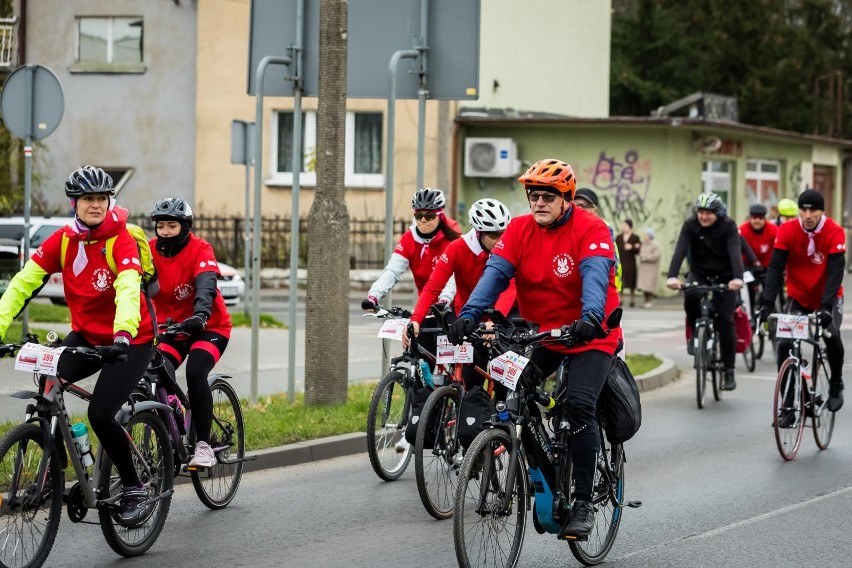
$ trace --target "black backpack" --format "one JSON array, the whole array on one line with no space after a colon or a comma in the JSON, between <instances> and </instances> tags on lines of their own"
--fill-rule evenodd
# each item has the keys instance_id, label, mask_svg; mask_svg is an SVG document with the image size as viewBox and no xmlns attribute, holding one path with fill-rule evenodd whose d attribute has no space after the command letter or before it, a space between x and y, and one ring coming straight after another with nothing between
<instances>
[{"instance_id":1,"label":"black backpack","mask_svg":"<svg viewBox=\"0 0 852 568\"><path fill-rule=\"evenodd\" d=\"M617 356L613 356L602 391L598 399L598 415L609 442L614 445L624 443L634 436L641 426L641 404L638 386L635 379L624 361Z\"/></svg>"},{"instance_id":2,"label":"black backpack","mask_svg":"<svg viewBox=\"0 0 852 568\"><path fill-rule=\"evenodd\" d=\"M474 386L464 394L461 404L460 420L458 424L458 439L463 448L467 449L478 434L484 430L484 424L495 412L494 404L485 390L479 386Z\"/></svg>"}]
</instances>

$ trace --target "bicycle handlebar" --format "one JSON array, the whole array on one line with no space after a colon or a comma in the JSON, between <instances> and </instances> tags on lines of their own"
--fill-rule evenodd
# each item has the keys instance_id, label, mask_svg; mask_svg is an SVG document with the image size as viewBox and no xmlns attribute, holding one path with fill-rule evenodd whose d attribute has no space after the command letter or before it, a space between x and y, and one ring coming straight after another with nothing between
<instances>
[{"instance_id":1,"label":"bicycle handlebar","mask_svg":"<svg viewBox=\"0 0 852 568\"><path fill-rule=\"evenodd\" d=\"M380 308L373 312L368 312L361 315L365 318L372 317L379 319L400 318L410 318L412 314L410 311L400 307L391 307L389 308Z\"/></svg>"},{"instance_id":2,"label":"bicycle handlebar","mask_svg":"<svg viewBox=\"0 0 852 568\"><path fill-rule=\"evenodd\" d=\"M716 291L722 292L731 291L727 284L720 283L712 284L702 284L695 282L683 282L679 290L683 291L690 290L695 290L703 292Z\"/></svg>"}]
</instances>

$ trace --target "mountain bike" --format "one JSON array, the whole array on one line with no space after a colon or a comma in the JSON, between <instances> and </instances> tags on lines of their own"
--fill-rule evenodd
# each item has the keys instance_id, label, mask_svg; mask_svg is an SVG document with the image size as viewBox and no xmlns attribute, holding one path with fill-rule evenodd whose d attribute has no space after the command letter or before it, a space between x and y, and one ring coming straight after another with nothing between
<instances>
[{"instance_id":1,"label":"mountain bike","mask_svg":"<svg viewBox=\"0 0 852 568\"><path fill-rule=\"evenodd\" d=\"M69 354L93 360L101 360L97 348L38 345L38 337L30 335L27 343L0 344L0 356L17 354L17 363L33 367L37 391L20 391L10 396L24 400L35 399L27 405L24 421L7 432L0 441L0 567L35 568L44 564L57 536L63 502L67 503L67 514L72 523L84 522L88 509L97 509L100 526L107 543L119 555L129 557L142 555L154 544L164 526L173 492L173 473L172 452L165 426L155 412L163 405L148 401L122 407L116 418L126 431L136 470L148 494L146 517L132 525L123 524L118 513L122 482L117 470L101 447L91 467L85 465L92 457L75 442L63 395L67 392L90 402L92 393L55 375L56 361ZM65 494L65 471L70 463L77 480ZM55 343L55 334L48 334L48 341Z\"/></svg>"},{"instance_id":2,"label":"mountain bike","mask_svg":"<svg viewBox=\"0 0 852 568\"><path fill-rule=\"evenodd\" d=\"M157 344L148 367L132 397L134 401L154 400L166 406L155 410L166 425L174 453L174 476L190 476L197 496L204 505L213 510L224 508L232 501L239 487L245 462L256 458L245 456L245 425L239 398L232 386L227 381L231 376L216 374L208 375L208 385L213 399L213 417L211 426L210 445L216 457L216 463L213 467L205 468L188 467L197 440L192 421L192 410L187 396L176 381L171 365L167 365L163 354ZM179 324L160 325L161 336L171 336L181 340L190 338Z\"/></svg>"},{"instance_id":3,"label":"mountain bike","mask_svg":"<svg viewBox=\"0 0 852 568\"><path fill-rule=\"evenodd\" d=\"M517 565L524 540L528 512L532 504L533 525L537 532L556 534L570 514L573 488L570 454L570 418L564 406L565 378L566 366L563 362L556 372L556 382L552 396L540 392L541 373L531 364L526 366L506 402L499 402L491 426L477 436L464 455L454 501L453 527L455 552L459 566L463 568L493 566L511 568ZM585 540L569 540L570 548L576 559L587 566L603 562L613 545L620 525L624 506L639 507L641 502L624 503L625 479L625 456L623 446L609 444L599 421L600 450L594 478L592 500L595 511L595 527ZM549 342L574 343L574 338L558 329L540 333L496 324L498 349L517 354ZM618 321L607 321L609 327L618 326Z\"/></svg>"},{"instance_id":4,"label":"mountain bike","mask_svg":"<svg viewBox=\"0 0 852 568\"><path fill-rule=\"evenodd\" d=\"M455 491L464 451L463 447L459 440L458 426L463 418L463 408L466 391L461 375L461 365L458 365L449 385L437 386L426 402L421 413L422 424L435 426L419 427L415 447L415 473L419 496L427 512L438 520L448 519L452 516ZM491 381L488 372L472 363L473 370L485 380ZM487 309L487 314L505 321L501 313Z\"/></svg>"},{"instance_id":5,"label":"mountain bike","mask_svg":"<svg viewBox=\"0 0 852 568\"><path fill-rule=\"evenodd\" d=\"M412 337L408 348L399 356L391 359L389 372L380 380L371 398L367 420L367 449L371 465L376 474L385 481L393 481L399 478L408 466L415 446L403 444L404 448L397 450L397 443L403 440L412 415L414 390L425 387L420 361L434 362L436 357L419 344L418 338ZM374 313L364 314L364 317L374 317L380 319L407 319L412 313L400 307L392 307L386 310L381 309ZM447 366L437 366L433 376L444 376L452 374L453 370ZM420 333L441 333L443 328L423 328ZM404 327L403 333L410 333L411 323L399 321L395 323Z\"/></svg>"},{"instance_id":6,"label":"mountain bike","mask_svg":"<svg viewBox=\"0 0 852 568\"><path fill-rule=\"evenodd\" d=\"M707 285L687 282L681 285L681 290L696 290L703 293L700 302L700 317L695 321L692 339L694 347L694 366L696 373L696 396L698 408L703 409L705 405L707 382L711 383L715 401L721 400L722 385L724 380L724 365L721 358L719 335L714 323L713 299L715 294L729 291L726 284L711 284Z\"/></svg>"},{"instance_id":7,"label":"mountain bike","mask_svg":"<svg viewBox=\"0 0 852 568\"><path fill-rule=\"evenodd\" d=\"M827 361L819 339L829 332L820 326L817 315L770 314L770 319L776 319L776 337L792 339L790 352L778 371L773 400L773 426L777 448L784 459L788 461L794 459L801 445L806 420L810 417L816 446L821 450L828 448L833 433L835 413L828 410L829 372ZM810 363L804 359L802 343L813 345L813 355Z\"/></svg>"}]
</instances>

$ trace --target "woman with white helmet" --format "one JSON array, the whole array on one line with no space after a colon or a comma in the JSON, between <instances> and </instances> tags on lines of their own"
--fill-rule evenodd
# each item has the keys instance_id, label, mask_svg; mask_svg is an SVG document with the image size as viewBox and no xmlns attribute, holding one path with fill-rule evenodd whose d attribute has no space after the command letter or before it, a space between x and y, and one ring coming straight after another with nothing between
<instances>
[{"instance_id":1,"label":"woman with white helmet","mask_svg":"<svg viewBox=\"0 0 852 568\"><path fill-rule=\"evenodd\" d=\"M457 311L467 300L482 274L491 251L497 243L511 220L511 215L505 205L496 199L487 198L479 200L472 204L469 213L469 218L472 229L460 238L449 245L439 259L428 282L422 290L411 318L414 328L414 335L418 335L420 326L431 305L437 301L440 292L451 277L455 276L456 288L455 305ZM509 315L515 306L515 287L512 279L509 287L498 298L495 307L505 315ZM467 389L482 383L482 379L467 366L463 370L463 376ZM504 398L505 392L500 391L501 384L497 390L498 397ZM404 336L403 341L407 345L408 338Z\"/></svg>"}]
</instances>

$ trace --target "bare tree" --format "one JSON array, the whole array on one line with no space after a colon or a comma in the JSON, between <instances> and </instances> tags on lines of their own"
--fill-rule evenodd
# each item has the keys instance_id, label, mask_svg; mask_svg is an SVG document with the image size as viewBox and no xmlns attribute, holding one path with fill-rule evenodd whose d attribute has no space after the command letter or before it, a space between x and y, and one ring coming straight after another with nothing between
<instances>
[{"instance_id":1,"label":"bare tree","mask_svg":"<svg viewBox=\"0 0 852 568\"><path fill-rule=\"evenodd\" d=\"M307 269L305 403L309 406L345 403L348 391L349 240L349 219L345 196L344 170L347 69L348 0L320 0L319 70L316 161L317 183L314 201L309 212L309 232Z\"/></svg>"}]
</instances>

